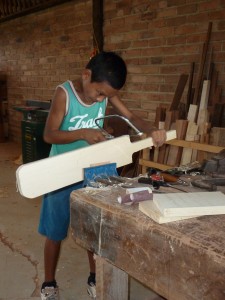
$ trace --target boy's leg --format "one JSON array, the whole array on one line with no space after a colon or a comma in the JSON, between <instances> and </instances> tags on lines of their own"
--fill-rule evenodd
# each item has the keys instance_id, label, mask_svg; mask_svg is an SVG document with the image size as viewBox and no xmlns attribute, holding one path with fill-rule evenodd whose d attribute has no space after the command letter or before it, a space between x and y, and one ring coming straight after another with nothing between
<instances>
[{"instance_id":1,"label":"boy's leg","mask_svg":"<svg viewBox=\"0 0 225 300\"><path fill-rule=\"evenodd\" d=\"M62 241L54 241L50 239L46 238L44 250L44 258L45 276L45 280L42 285L41 288L41 299L44 300L59 300L59 292L56 280L55 279L55 274L58 261L60 252L61 242Z\"/></svg>"},{"instance_id":2,"label":"boy's leg","mask_svg":"<svg viewBox=\"0 0 225 300\"><path fill-rule=\"evenodd\" d=\"M55 280L55 274L58 261L60 252L61 245L61 241L54 241L47 238L46 237L44 252L44 256L45 274L45 282L51 282Z\"/></svg>"},{"instance_id":3,"label":"boy's leg","mask_svg":"<svg viewBox=\"0 0 225 300\"><path fill-rule=\"evenodd\" d=\"M96 299L96 277L95 275L96 271L96 267L94 257L94 253L88 250L87 251L89 262L90 274L88 278L87 285L88 283L87 290L87 291L89 295L92 299Z\"/></svg>"},{"instance_id":4,"label":"boy's leg","mask_svg":"<svg viewBox=\"0 0 225 300\"><path fill-rule=\"evenodd\" d=\"M96 269L94 257L94 253L88 250L87 251L89 262L90 273L95 273L96 271Z\"/></svg>"}]
</instances>

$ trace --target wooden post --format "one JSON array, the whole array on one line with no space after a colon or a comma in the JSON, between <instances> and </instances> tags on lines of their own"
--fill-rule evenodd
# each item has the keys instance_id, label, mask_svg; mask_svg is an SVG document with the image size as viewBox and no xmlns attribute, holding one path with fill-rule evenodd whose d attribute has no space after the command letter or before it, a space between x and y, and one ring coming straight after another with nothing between
<instances>
[{"instance_id":1,"label":"wooden post","mask_svg":"<svg viewBox=\"0 0 225 300\"><path fill-rule=\"evenodd\" d=\"M100 52L103 51L104 42L103 35L103 0L93 0L92 3L93 11L92 9L93 27L93 45L95 49Z\"/></svg>"},{"instance_id":2,"label":"wooden post","mask_svg":"<svg viewBox=\"0 0 225 300\"><path fill-rule=\"evenodd\" d=\"M102 258L98 256L96 256L96 283L97 281L96 290L96 295L98 300L128 300L128 274L109 263L107 261Z\"/></svg>"}]
</instances>

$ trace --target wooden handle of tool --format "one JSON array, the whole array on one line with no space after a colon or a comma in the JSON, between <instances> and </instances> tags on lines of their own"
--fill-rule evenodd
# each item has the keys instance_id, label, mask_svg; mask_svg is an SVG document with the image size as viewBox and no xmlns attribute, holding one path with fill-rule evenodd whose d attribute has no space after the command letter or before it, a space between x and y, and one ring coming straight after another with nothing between
<instances>
[{"instance_id":1,"label":"wooden handle of tool","mask_svg":"<svg viewBox=\"0 0 225 300\"><path fill-rule=\"evenodd\" d=\"M215 191L217 190L217 186L214 184L209 183L205 182L203 181L205 180L194 180L190 183L195 187L196 187L210 191Z\"/></svg>"},{"instance_id":2,"label":"wooden handle of tool","mask_svg":"<svg viewBox=\"0 0 225 300\"><path fill-rule=\"evenodd\" d=\"M173 182L173 183L178 181L179 177L177 177L177 176L162 172L160 174L163 178L165 182Z\"/></svg>"}]
</instances>

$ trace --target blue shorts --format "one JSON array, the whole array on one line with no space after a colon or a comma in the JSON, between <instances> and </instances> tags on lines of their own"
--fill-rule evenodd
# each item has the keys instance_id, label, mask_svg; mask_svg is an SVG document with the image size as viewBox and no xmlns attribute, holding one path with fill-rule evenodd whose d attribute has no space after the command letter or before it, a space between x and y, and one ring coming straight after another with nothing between
<instances>
[{"instance_id":1,"label":"blue shorts","mask_svg":"<svg viewBox=\"0 0 225 300\"><path fill-rule=\"evenodd\" d=\"M54 241L61 241L67 237L68 230L70 222L70 195L73 190L79 189L83 187L83 181L60 189L47 194L43 198L41 210L40 219L38 230L39 233Z\"/></svg>"}]
</instances>

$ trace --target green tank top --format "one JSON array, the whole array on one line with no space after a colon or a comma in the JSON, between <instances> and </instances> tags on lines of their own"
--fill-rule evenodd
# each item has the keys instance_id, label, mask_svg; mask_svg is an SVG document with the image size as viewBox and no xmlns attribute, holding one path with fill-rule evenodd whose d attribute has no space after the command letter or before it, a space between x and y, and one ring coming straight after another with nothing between
<instances>
[{"instance_id":1,"label":"green tank top","mask_svg":"<svg viewBox=\"0 0 225 300\"><path fill-rule=\"evenodd\" d=\"M59 130L70 131L77 130L83 128L98 128L95 123L95 119L101 117L105 116L105 112L107 105L107 98L102 102L98 102L88 105L82 102L77 93L71 81L67 81L59 86L65 91L66 95L66 113ZM56 155L80 148L85 147L89 145L86 140L79 140L74 142L66 144L52 144L51 150L50 152L50 156ZM98 124L103 127L103 121Z\"/></svg>"}]
</instances>

